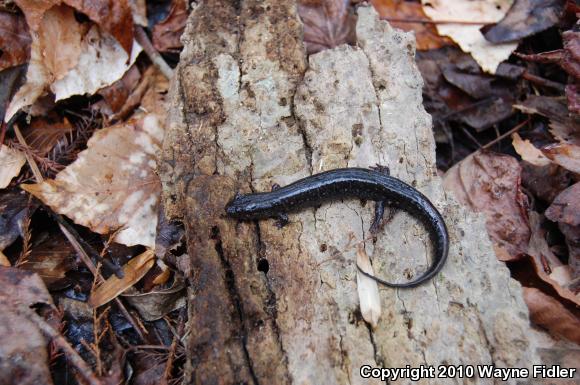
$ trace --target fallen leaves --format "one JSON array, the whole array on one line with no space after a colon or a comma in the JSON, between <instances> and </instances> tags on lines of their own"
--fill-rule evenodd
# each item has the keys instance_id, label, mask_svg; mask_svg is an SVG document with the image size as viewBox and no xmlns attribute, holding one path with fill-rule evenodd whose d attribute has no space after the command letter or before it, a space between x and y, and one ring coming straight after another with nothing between
<instances>
[{"instance_id":1,"label":"fallen leaves","mask_svg":"<svg viewBox=\"0 0 580 385\"><path fill-rule=\"evenodd\" d=\"M458 0L422 0L425 13L435 22L439 21L444 23L436 24L439 34L450 37L460 46L463 51L471 54L485 72L494 73L501 62L507 59L517 47L517 43L493 44L486 39L480 30L483 25L498 22L503 18L511 5L512 0L484 0L480 1ZM482 24L465 25L466 22L480 23ZM449 23L456 20L457 24Z\"/></svg>"},{"instance_id":2,"label":"fallen leaves","mask_svg":"<svg viewBox=\"0 0 580 385\"><path fill-rule=\"evenodd\" d=\"M474 211L484 213L486 217L486 226L495 248L499 259L505 261L519 258L527 249L531 233L527 216L528 202L520 187L520 175L521 169L516 159L507 155L483 152L474 154L460 162L449 170L444 177L444 187L449 191L453 191L456 198Z\"/></svg>"},{"instance_id":3,"label":"fallen leaves","mask_svg":"<svg viewBox=\"0 0 580 385\"><path fill-rule=\"evenodd\" d=\"M47 180L39 184L23 185L22 188L34 195L57 212L68 216L77 223L88 227L97 233L106 234L120 228L114 241L128 245L140 244L153 248L155 244L155 238L157 219L157 206L160 194L160 180L155 172L156 164L156 155L163 137L163 128L156 115L148 115L143 118L103 129L99 131L88 141L86 150L78 154L77 160L58 174L54 180Z\"/></svg>"},{"instance_id":4,"label":"fallen leaves","mask_svg":"<svg viewBox=\"0 0 580 385\"><path fill-rule=\"evenodd\" d=\"M21 0L17 2L26 16L32 35L30 58L25 85L20 88L12 100L7 110L5 119L8 120L20 109L31 105L49 89L55 94L56 100L64 99L74 95L91 94L119 79L132 63L140 51L140 47L132 40L132 22L128 13L130 25L125 21L121 21L119 25L115 24L114 19L106 19L109 12L108 8L99 8L96 2L90 2L91 6L83 8L90 3L73 1L68 1L102 24L92 24L78 21L74 14L75 9L66 5L54 5L48 2L40 4ZM124 1L112 7L111 11L121 13L121 9L127 6ZM120 18L126 20L126 15Z\"/></svg>"}]
</instances>

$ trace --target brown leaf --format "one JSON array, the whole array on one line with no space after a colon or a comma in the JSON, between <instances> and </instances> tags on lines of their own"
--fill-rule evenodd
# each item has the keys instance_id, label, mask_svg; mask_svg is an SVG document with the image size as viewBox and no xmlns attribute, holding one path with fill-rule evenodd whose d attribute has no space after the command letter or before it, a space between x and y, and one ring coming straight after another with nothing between
<instances>
[{"instance_id":1,"label":"brown leaf","mask_svg":"<svg viewBox=\"0 0 580 385\"><path fill-rule=\"evenodd\" d=\"M0 382L4 384L23 384L27 385L40 384L52 384L51 376L48 366L47 342L36 324L21 312L15 310L19 308L25 308L39 303L52 304L52 300L42 281L37 275L14 268L0 267L0 323Z\"/></svg>"},{"instance_id":2,"label":"brown leaf","mask_svg":"<svg viewBox=\"0 0 580 385\"><path fill-rule=\"evenodd\" d=\"M76 253L74 249L71 245L61 233L50 234L44 241L34 245L25 262L18 268L28 271L37 273L43 280L48 288L53 289L63 287L58 285L58 282L64 279L67 272L76 267Z\"/></svg>"},{"instance_id":3,"label":"brown leaf","mask_svg":"<svg viewBox=\"0 0 580 385\"><path fill-rule=\"evenodd\" d=\"M172 311L184 306L186 303L183 291L185 285L182 279L176 279L171 287L160 289L158 288L146 293L136 293L129 291L123 294L123 297L128 300L131 305L137 309L142 318L146 321L156 321Z\"/></svg>"},{"instance_id":4,"label":"brown leaf","mask_svg":"<svg viewBox=\"0 0 580 385\"><path fill-rule=\"evenodd\" d=\"M551 163L545 166L536 166L523 160L521 163L522 169L522 185L532 193L536 197L548 203L552 202L558 194L569 186L571 179L571 173L555 164Z\"/></svg>"},{"instance_id":5,"label":"brown leaf","mask_svg":"<svg viewBox=\"0 0 580 385\"><path fill-rule=\"evenodd\" d=\"M576 226L580 225L580 181L560 193L545 212L547 218L555 222L560 222Z\"/></svg>"},{"instance_id":6,"label":"brown leaf","mask_svg":"<svg viewBox=\"0 0 580 385\"><path fill-rule=\"evenodd\" d=\"M153 250L146 250L145 252L131 259L128 263L123 266L124 278L119 278L114 275L108 278L106 281L96 288L94 292L92 293L88 302L90 306L95 308L104 305L112 300L139 281L151 268L155 262L155 256Z\"/></svg>"},{"instance_id":7,"label":"brown leaf","mask_svg":"<svg viewBox=\"0 0 580 385\"><path fill-rule=\"evenodd\" d=\"M349 0L323 0L313 1L303 0L299 2L298 9L299 13L304 25L304 41L308 53L311 54L346 43L353 45L356 41L355 34L355 18L349 5Z\"/></svg>"},{"instance_id":8,"label":"brown leaf","mask_svg":"<svg viewBox=\"0 0 580 385\"><path fill-rule=\"evenodd\" d=\"M122 78L111 85L99 90L98 92L103 98L107 106L99 109L108 115L116 113L123 108L132 91L133 91L138 84L141 78L141 74L136 64L133 64L128 71L126 71Z\"/></svg>"},{"instance_id":9,"label":"brown leaf","mask_svg":"<svg viewBox=\"0 0 580 385\"><path fill-rule=\"evenodd\" d=\"M183 0L174 0L172 3L171 8L166 18L155 25L152 31L152 43L157 50L161 52L168 52L178 50L182 48L182 44L180 38L185 28L186 21L189 14L187 1Z\"/></svg>"},{"instance_id":10,"label":"brown leaf","mask_svg":"<svg viewBox=\"0 0 580 385\"><path fill-rule=\"evenodd\" d=\"M518 133L514 133L512 136L512 144L516 152L521 156L523 160L536 166L541 167L549 165L551 162L542 152L531 143L528 139L524 140L520 137Z\"/></svg>"},{"instance_id":11,"label":"brown leaf","mask_svg":"<svg viewBox=\"0 0 580 385\"><path fill-rule=\"evenodd\" d=\"M526 252L531 233L527 216L527 199L520 189L520 179L521 169L517 160L510 156L486 152L480 152L468 157L447 171L444 177L444 187L449 191L453 191L458 200L476 212L483 212L486 217L486 228L494 244L500 251L498 258L502 260L516 259Z\"/></svg>"},{"instance_id":12,"label":"brown leaf","mask_svg":"<svg viewBox=\"0 0 580 385\"><path fill-rule=\"evenodd\" d=\"M155 172L156 164L156 155L163 137L163 128L155 115L148 115L129 122L97 131L87 143L88 149L78 154L77 160L58 174L54 180L46 180L39 184L20 186L25 190L36 196L58 213L66 215L79 224L87 226L97 233L105 234L121 228L114 241L131 246L138 244L154 247L157 218L157 206L160 194L160 180Z\"/></svg>"},{"instance_id":13,"label":"brown leaf","mask_svg":"<svg viewBox=\"0 0 580 385\"><path fill-rule=\"evenodd\" d=\"M487 40L493 43L502 43L515 41L542 31L551 27L559 22L564 10L564 0L515 0L505 17L498 23L485 31L484 35Z\"/></svg>"},{"instance_id":14,"label":"brown leaf","mask_svg":"<svg viewBox=\"0 0 580 385\"><path fill-rule=\"evenodd\" d=\"M534 323L547 329L552 334L560 336L580 344L580 320L563 306L559 301L535 288L523 287L524 299L530 311L530 318Z\"/></svg>"},{"instance_id":15,"label":"brown leaf","mask_svg":"<svg viewBox=\"0 0 580 385\"><path fill-rule=\"evenodd\" d=\"M568 143L558 143L544 147L541 149L544 155L552 161L560 166L577 174L580 174L580 146Z\"/></svg>"},{"instance_id":16,"label":"brown leaf","mask_svg":"<svg viewBox=\"0 0 580 385\"><path fill-rule=\"evenodd\" d=\"M529 243L527 253L530 256L534 258L536 266L541 266L544 272L549 275L551 274L559 268L563 266L562 262L558 258L552 251L546 240L546 232L542 227L543 218L537 213L531 210L528 214L530 226L532 232Z\"/></svg>"},{"instance_id":17,"label":"brown leaf","mask_svg":"<svg viewBox=\"0 0 580 385\"><path fill-rule=\"evenodd\" d=\"M102 30L107 32L116 39L126 52L130 56L133 42L133 24L130 7L127 0L95 0L91 1L79 0L63 0L63 2L76 9L76 10L85 14L93 21L100 26Z\"/></svg>"},{"instance_id":18,"label":"brown leaf","mask_svg":"<svg viewBox=\"0 0 580 385\"><path fill-rule=\"evenodd\" d=\"M389 19L428 20L420 3L397 0L372 0L371 3L382 19ZM439 35L433 24L417 22L408 22L388 21L392 26L407 31L414 31L417 44L417 50L424 50L437 49L454 43L449 38Z\"/></svg>"},{"instance_id":19,"label":"brown leaf","mask_svg":"<svg viewBox=\"0 0 580 385\"><path fill-rule=\"evenodd\" d=\"M0 191L0 250L3 250L14 242L21 235L21 231L23 220L28 217L29 213L28 204L29 199L24 192L20 191L9 190L9 191Z\"/></svg>"},{"instance_id":20,"label":"brown leaf","mask_svg":"<svg viewBox=\"0 0 580 385\"><path fill-rule=\"evenodd\" d=\"M21 129L27 144L33 150L40 156L46 156L59 144L68 141L73 132L73 128L70 122L66 118L62 121L53 122L48 120L43 117L32 119L31 124Z\"/></svg>"},{"instance_id":21,"label":"brown leaf","mask_svg":"<svg viewBox=\"0 0 580 385\"><path fill-rule=\"evenodd\" d=\"M0 12L0 44L0 52L3 52L0 56L0 70L27 63L30 57L30 50L31 38L23 15L4 12Z\"/></svg>"},{"instance_id":22,"label":"brown leaf","mask_svg":"<svg viewBox=\"0 0 580 385\"><path fill-rule=\"evenodd\" d=\"M78 62L81 51L81 40L84 34L82 25L76 20L72 7L64 6L55 6L51 8L45 13L42 21L38 28L37 32L39 47L42 57L42 63L50 75L50 81L62 79Z\"/></svg>"},{"instance_id":23,"label":"brown leaf","mask_svg":"<svg viewBox=\"0 0 580 385\"><path fill-rule=\"evenodd\" d=\"M23 13L26 19L28 25L32 31L37 31L40 24L44 16L45 12L54 6L59 4L62 2L59 0L13 0L18 6Z\"/></svg>"}]
</instances>

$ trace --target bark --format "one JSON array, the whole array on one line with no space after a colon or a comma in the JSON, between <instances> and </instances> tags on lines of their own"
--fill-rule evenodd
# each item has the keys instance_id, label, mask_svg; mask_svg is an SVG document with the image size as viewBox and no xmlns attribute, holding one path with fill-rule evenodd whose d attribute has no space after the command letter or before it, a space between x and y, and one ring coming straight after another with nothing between
<instances>
[{"instance_id":1,"label":"bark","mask_svg":"<svg viewBox=\"0 0 580 385\"><path fill-rule=\"evenodd\" d=\"M394 30L368 7L358 8L357 46L342 46L307 57L301 42L302 27L293 1L203 1L192 12L183 38L185 47L170 92L171 105L160 171L164 187L164 206L169 217L181 217L186 226L190 273L186 384L373 384L381 381L360 377L360 366L393 367L452 364L528 367L536 360L533 343L528 337L528 316L519 285L510 278L507 268L496 260L481 217L469 213L444 192L436 172L430 116L423 109L421 97L422 81L414 61L415 42L412 34ZM442 273L426 285L409 290L380 289L382 317L374 330L361 319L357 290L354 243L367 239L373 205L349 199L290 214L290 224L279 230L272 219L240 224L225 217L223 208L236 192L267 191L275 183L282 185L323 170L351 166L367 167L376 163L390 166L391 174L411 184L426 194L445 216L451 238L450 258ZM429 263L432 250L424 227L404 212L395 212L375 241L364 242L376 273L393 281L401 281L421 273ZM448 384L462 379L422 379L418 384ZM468 383L489 385L493 380L475 378ZM390 382L404 385L412 381L404 379Z\"/></svg>"}]
</instances>

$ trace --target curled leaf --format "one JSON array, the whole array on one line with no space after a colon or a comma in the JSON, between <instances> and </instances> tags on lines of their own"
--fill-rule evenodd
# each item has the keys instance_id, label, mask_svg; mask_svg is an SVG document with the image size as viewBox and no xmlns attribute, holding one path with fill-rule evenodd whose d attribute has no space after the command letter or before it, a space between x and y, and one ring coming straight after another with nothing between
<instances>
[{"instance_id":1,"label":"curled leaf","mask_svg":"<svg viewBox=\"0 0 580 385\"><path fill-rule=\"evenodd\" d=\"M123 266L124 278L119 278L114 275L110 277L98 287L95 290L91 295L89 301L89 305L95 308L104 305L112 300L139 281L153 266L155 262L155 255L152 250L148 250L131 259L128 263Z\"/></svg>"}]
</instances>

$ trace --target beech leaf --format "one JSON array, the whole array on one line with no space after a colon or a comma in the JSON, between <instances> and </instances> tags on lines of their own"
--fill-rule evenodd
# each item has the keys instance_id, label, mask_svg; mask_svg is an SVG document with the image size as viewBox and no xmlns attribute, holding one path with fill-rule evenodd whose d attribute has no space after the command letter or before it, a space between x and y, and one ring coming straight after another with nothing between
<instances>
[{"instance_id":1,"label":"beech leaf","mask_svg":"<svg viewBox=\"0 0 580 385\"><path fill-rule=\"evenodd\" d=\"M20 186L25 190L34 195L58 213L66 215L78 224L86 226L97 233L106 234L119 229L114 241L130 246L139 244L154 248L157 222L157 210L160 193L160 180L155 172L156 164L156 154L159 150L163 134L163 129L157 116L151 114L140 119L106 128L95 133L87 144L87 149L79 154L77 160L60 172L54 180L46 180L39 184Z\"/></svg>"},{"instance_id":2,"label":"beech leaf","mask_svg":"<svg viewBox=\"0 0 580 385\"><path fill-rule=\"evenodd\" d=\"M456 42L464 52L470 53L484 71L493 74L501 62L507 59L517 47L517 43L493 44L486 40L480 29L486 24L496 23L502 19L512 4L513 0L482 0L478 1L466 0L421 0L425 14L434 21L445 21L436 25L439 35L448 36ZM448 23L448 21L469 22L481 22L481 24L469 25Z\"/></svg>"}]
</instances>

